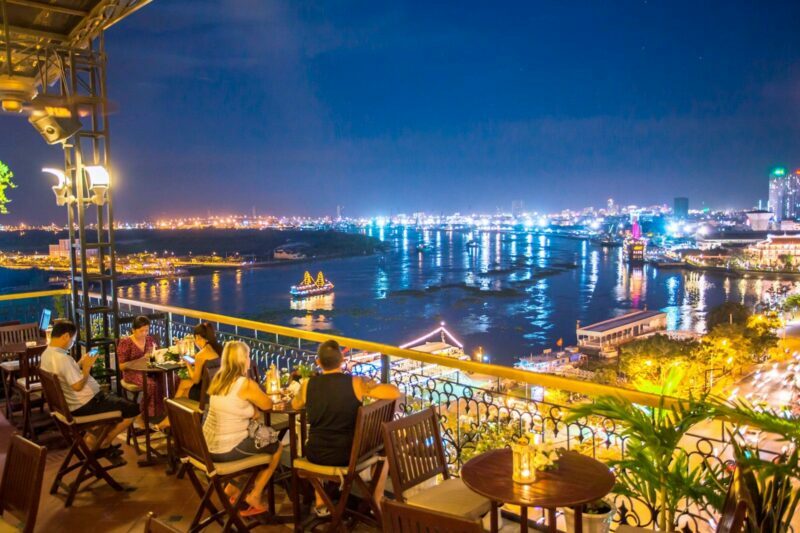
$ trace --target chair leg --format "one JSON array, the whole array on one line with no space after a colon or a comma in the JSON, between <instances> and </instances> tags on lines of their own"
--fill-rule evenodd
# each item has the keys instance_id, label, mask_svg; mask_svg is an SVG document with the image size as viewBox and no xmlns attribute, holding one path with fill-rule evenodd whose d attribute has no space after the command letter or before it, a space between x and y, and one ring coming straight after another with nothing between
<instances>
[{"instance_id":1,"label":"chair leg","mask_svg":"<svg viewBox=\"0 0 800 533\"><path fill-rule=\"evenodd\" d=\"M30 412L31 408L30 403L30 394L26 391L21 391L22 401L22 427L23 437L31 439L32 430L30 426Z\"/></svg>"},{"instance_id":2,"label":"chair leg","mask_svg":"<svg viewBox=\"0 0 800 533\"><path fill-rule=\"evenodd\" d=\"M79 442L74 441L63 461L55 477L50 489L50 494L56 494L57 491L63 477L65 475L73 469L69 466Z\"/></svg>"},{"instance_id":3,"label":"chair leg","mask_svg":"<svg viewBox=\"0 0 800 533\"><path fill-rule=\"evenodd\" d=\"M218 476L214 476L211 482L213 485L228 517L223 528L223 533L230 531L231 526L235 526L237 531L249 531L249 528L237 511L231 504L224 491L224 488ZM248 478L241 492L237 503L243 500L242 495L247 494L257 472L253 472Z\"/></svg>"}]
</instances>

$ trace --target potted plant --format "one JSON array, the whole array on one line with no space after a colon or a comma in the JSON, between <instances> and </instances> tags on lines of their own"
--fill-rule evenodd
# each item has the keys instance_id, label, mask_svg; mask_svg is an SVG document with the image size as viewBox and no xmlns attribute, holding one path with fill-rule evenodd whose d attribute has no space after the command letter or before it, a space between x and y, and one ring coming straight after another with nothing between
<instances>
[{"instance_id":1,"label":"potted plant","mask_svg":"<svg viewBox=\"0 0 800 533\"><path fill-rule=\"evenodd\" d=\"M582 531L585 533L608 533L613 519L616 513L616 508L611 502L601 499L583 505L581 509L582 513ZM571 508L563 508L566 522L566 531L570 533L574 532L575 520L575 511Z\"/></svg>"}]
</instances>

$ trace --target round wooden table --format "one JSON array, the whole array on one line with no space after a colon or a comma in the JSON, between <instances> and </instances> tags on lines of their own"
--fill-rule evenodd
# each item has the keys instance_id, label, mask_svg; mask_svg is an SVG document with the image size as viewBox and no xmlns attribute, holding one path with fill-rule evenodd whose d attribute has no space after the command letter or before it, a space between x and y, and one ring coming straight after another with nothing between
<instances>
[{"instance_id":1,"label":"round wooden table","mask_svg":"<svg viewBox=\"0 0 800 533\"><path fill-rule=\"evenodd\" d=\"M467 487L491 501L491 532L498 532L497 513L498 504L508 503L520 506L521 532L527 532L527 508L532 507L541 507L548 510L549 531L556 532L556 507L570 507L575 510L575 533L582 533L582 519L581 506L606 496L614 486L615 478L607 466L596 460L573 451L563 452L556 467L552 470L537 473L537 480L530 484L515 483L512 479L512 453L509 448L486 452L473 458L463 465L461 472L462 480Z\"/></svg>"}]
</instances>

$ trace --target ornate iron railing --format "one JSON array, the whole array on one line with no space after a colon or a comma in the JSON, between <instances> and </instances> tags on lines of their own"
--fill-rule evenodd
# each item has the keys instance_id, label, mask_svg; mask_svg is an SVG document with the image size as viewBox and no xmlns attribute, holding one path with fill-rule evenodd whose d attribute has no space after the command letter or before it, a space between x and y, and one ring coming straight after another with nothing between
<instances>
[{"instance_id":1,"label":"ornate iron railing","mask_svg":"<svg viewBox=\"0 0 800 533\"><path fill-rule=\"evenodd\" d=\"M222 340L240 340L249 344L254 362L261 371L273 364L282 369L291 369L300 364L313 363L316 344L332 337L347 349L350 371L395 383L405 395L401 408L406 414L432 405L439 411L448 462L455 474L466 460L482 450L504 445L515 434L532 430L544 440L603 460L624 457L626 446L615 421L598 417L569 423L564 419L569 407L556 401L546 401L541 394L544 389L564 391L573 401L613 395L642 406L658 406L659 396L551 375L428 354L367 341L300 330L233 317L119 298L121 328L123 333L132 316L143 314L152 317L151 330L166 344L191 333L192 327L202 321L212 322ZM701 465L725 484L726 471L732 456L724 422L710 421L701 431L688 435L681 444L692 466ZM615 522L652 528L658 519L658 510L635 498L614 493L611 497L618 511ZM713 508L685 501L677 520L684 531L709 531L715 517ZM22 295L32 309L59 294L48 294L41 298L30 294ZM668 398L668 404L680 401ZM0 296L0 312L4 302ZM544 513L536 519L544 520Z\"/></svg>"}]
</instances>

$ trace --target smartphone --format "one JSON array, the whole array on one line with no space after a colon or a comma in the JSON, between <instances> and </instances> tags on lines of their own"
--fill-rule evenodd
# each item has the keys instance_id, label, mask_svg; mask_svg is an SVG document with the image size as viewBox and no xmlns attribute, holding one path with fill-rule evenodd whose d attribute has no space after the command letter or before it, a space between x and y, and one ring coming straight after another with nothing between
<instances>
[{"instance_id":1,"label":"smartphone","mask_svg":"<svg viewBox=\"0 0 800 533\"><path fill-rule=\"evenodd\" d=\"M186 355L187 356L183 356L183 359L191 364L193 364L195 363L195 359L193 357Z\"/></svg>"},{"instance_id":2,"label":"smartphone","mask_svg":"<svg viewBox=\"0 0 800 533\"><path fill-rule=\"evenodd\" d=\"M97 357L99 354L99 349L97 348L92 348L88 353L89 356L92 357Z\"/></svg>"}]
</instances>

